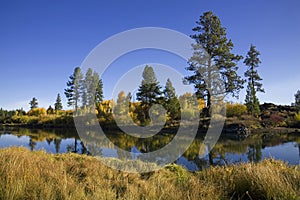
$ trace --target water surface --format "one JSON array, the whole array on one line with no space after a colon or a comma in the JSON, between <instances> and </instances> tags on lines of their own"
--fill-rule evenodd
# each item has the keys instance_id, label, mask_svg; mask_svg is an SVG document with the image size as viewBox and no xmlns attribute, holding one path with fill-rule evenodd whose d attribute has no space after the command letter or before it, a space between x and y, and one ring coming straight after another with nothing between
<instances>
[{"instance_id":1,"label":"water surface","mask_svg":"<svg viewBox=\"0 0 300 200\"><path fill-rule=\"evenodd\" d=\"M272 158L285 161L289 164L294 165L299 164L300 154L300 138L298 133L293 134L275 135L266 138L258 135L247 138L241 141L237 141L228 139L220 139L213 149L202 143L203 139L196 139L185 153L174 162L179 164L192 171L198 170L215 165L225 165L244 162L259 162L265 158ZM0 148L15 146L22 146L31 150L44 150L49 153L60 153L73 152L81 154L89 154L89 142L80 140L75 130L53 129L55 130L42 130L18 128L16 129L8 129L0 131ZM117 150L116 146L132 153L133 152L137 154L132 154L132 159L137 159L139 153L150 152L158 149L167 144L172 140L173 136L169 135L162 135L149 139L145 139L133 138L121 133L115 133L107 136L113 144L102 145L98 147L102 156L107 157L113 157L122 159L123 155ZM101 140L96 133L90 133L91 137Z\"/></svg>"}]
</instances>

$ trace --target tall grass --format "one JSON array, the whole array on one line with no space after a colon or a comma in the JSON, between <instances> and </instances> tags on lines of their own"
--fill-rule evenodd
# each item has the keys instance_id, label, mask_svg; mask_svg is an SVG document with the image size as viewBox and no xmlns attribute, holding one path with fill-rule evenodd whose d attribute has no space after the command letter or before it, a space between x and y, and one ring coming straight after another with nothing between
<instances>
[{"instance_id":1,"label":"tall grass","mask_svg":"<svg viewBox=\"0 0 300 200\"><path fill-rule=\"evenodd\" d=\"M95 158L82 155L72 154L62 154L58 155L48 154L42 151L31 152L24 148L9 148L0 150L0 199L117 199L297 199L300 195L300 174L299 167L290 167L280 161L266 160L258 164L246 164L224 167L213 167L200 172L191 173L176 165L169 165L162 169L153 173L141 174L132 174L120 172L109 168L105 166Z\"/></svg>"}]
</instances>

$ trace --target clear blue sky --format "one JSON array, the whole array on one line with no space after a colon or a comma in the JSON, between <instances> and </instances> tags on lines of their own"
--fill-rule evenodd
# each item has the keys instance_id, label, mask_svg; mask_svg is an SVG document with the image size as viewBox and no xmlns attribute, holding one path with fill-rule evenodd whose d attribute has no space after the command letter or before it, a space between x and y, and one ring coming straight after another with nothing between
<instances>
[{"instance_id":1,"label":"clear blue sky","mask_svg":"<svg viewBox=\"0 0 300 200\"><path fill-rule=\"evenodd\" d=\"M13 109L22 107L27 110L29 106L29 100L36 96L40 106L47 107L55 102L57 93L61 94L63 98L64 108L66 108L65 98L63 93L69 76L73 71L74 67L79 66L90 51L100 42L117 33L134 28L152 26L174 29L188 35L192 34L192 29L202 13L211 10L220 18L223 26L227 28L228 38L232 39L235 45L234 52L245 55L252 42L261 53L261 59L262 63L259 72L263 78L263 82L266 93L259 95L261 102L273 102L279 104L289 104L294 101L294 94L300 87L300 11L300 1L296 0L278 1L280 0L267 1L255 0L251 1L231 0L222 1L216 0L187 0L183 1L175 0L153 0L149 1L133 0L70 1L31 1L0 0L0 67L1 71L0 86L1 95L0 106L6 109ZM107 97L114 83L110 83L108 78L104 80L105 96ZM238 102L244 102L244 92L242 92ZM144 59L132 64L142 64ZM245 68L241 65L240 75ZM149 62L157 62L150 59Z\"/></svg>"}]
</instances>

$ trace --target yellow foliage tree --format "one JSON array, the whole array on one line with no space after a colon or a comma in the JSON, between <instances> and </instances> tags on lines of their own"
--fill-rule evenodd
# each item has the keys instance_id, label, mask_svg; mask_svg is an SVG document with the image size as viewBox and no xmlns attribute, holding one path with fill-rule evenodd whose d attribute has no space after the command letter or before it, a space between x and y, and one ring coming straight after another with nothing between
<instances>
[{"instance_id":1,"label":"yellow foliage tree","mask_svg":"<svg viewBox=\"0 0 300 200\"><path fill-rule=\"evenodd\" d=\"M236 104L228 103L226 105L226 116L229 117L241 117L243 115L247 114L247 106L242 104L234 103Z\"/></svg>"},{"instance_id":2,"label":"yellow foliage tree","mask_svg":"<svg viewBox=\"0 0 300 200\"><path fill-rule=\"evenodd\" d=\"M32 108L27 114L30 116L42 116L47 115L47 112L45 108Z\"/></svg>"}]
</instances>

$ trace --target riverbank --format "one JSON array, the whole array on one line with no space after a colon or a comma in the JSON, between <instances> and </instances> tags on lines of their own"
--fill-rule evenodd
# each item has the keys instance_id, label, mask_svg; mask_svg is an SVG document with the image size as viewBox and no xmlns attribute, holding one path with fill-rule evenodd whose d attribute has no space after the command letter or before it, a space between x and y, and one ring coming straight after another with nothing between
<instances>
[{"instance_id":1,"label":"riverbank","mask_svg":"<svg viewBox=\"0 0 300 200\"><path fill-rule=\"evenodd\" d=\"M23 148L8 148L0 150L0 199L240 199L297 199L300 195L300 173L299 166L289 166L280 161L266 160L257 164L244 164L222 167L214 167L198 172L191 173L179 166L175 165L170 165L156 172L144 174L132 174L124 173L108 168L95 158L88 156L73 154L48 154L42 151L31 152Z\"/></svg>"}]
</instances>

